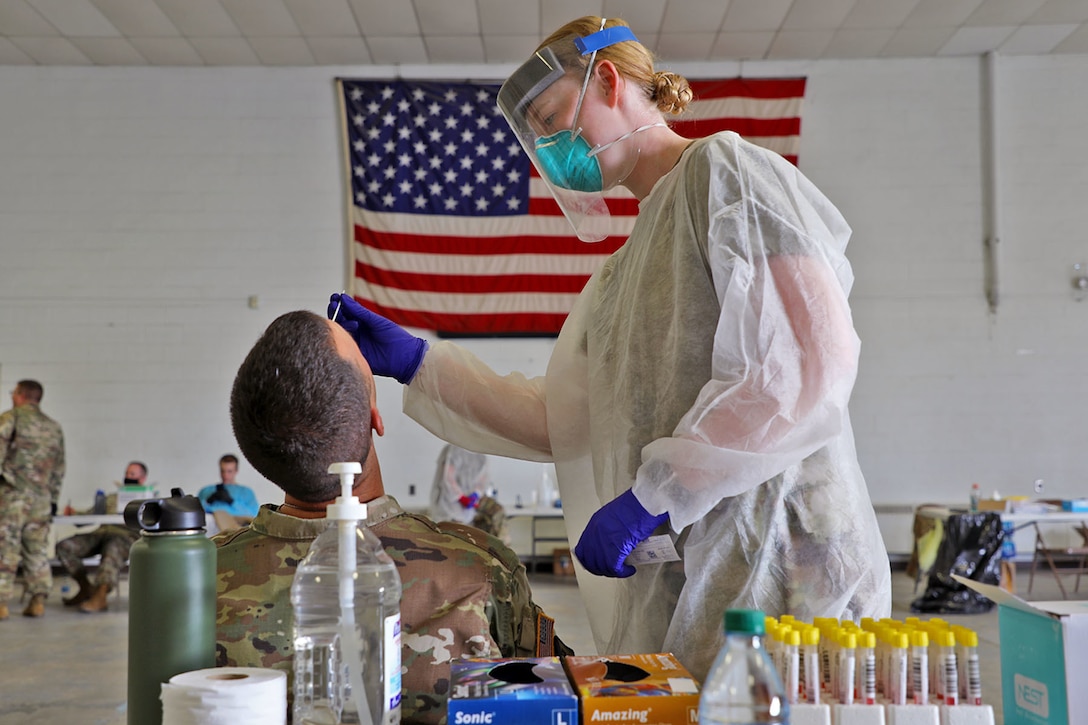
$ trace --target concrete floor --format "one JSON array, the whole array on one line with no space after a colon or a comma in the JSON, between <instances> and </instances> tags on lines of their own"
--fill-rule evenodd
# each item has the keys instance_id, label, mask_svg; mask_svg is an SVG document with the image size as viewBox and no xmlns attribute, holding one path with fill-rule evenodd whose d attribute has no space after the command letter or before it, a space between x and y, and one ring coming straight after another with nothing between
<instances>
[{"instance_id":1,"label":"concrete floor","mask_svg":"<svg viewBox=\"0 0 1088 725\"><path fill-rule=\"evenodd\" d=\"M6 658L0 683L0 725L21 725L25 724L126 725L127 622L128 618L127 581L122 584L120 597L111 595L109 612L89 615L62 606L62 588L72 584L65 578L58 576L43 619L21 617L22 603L11 602L11 619L0 623L0 648ZM579 655L596 653L573 577L557 577L549 573L531 574L535 600L556 620L558 633ZM996 725L1002 725L997 614L996 607L991 613L947 618L979 632L984 701L994 707ZM893 617L901 620L911 615L908 605L915 596L913 580L897 570L893 574ZM1037 576L1032 596L1026 597L1027 573L1022 564L1017 580L1021 596L1040 601L1061 598L1052 576ZM1078 597L1088 599L1088 584L1084 584Z\"/></svg>"}]
</instances>

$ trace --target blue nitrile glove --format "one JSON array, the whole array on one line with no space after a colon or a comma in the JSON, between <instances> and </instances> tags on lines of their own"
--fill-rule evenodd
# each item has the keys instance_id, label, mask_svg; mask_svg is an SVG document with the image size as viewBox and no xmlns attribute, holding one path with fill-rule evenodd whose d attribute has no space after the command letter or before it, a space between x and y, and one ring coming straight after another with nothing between
<instances>
[{"instance_id":1,"label":"blue nitrile glove","mask_svg":"<svg viewBox=\"0 0 1088 725\"><path fill-rule=\"evenodd\" d=\"M403 384L409 384L420 366L429 345L425 340L415 337L393 322L363 307L349 295L336 293L331 296L327 314L330 319L336 314L335 322L341 325L353 338L375 374L394 378ZM340 304L339 313L335 312Z\"/></svg>"},{"instance_id":2,"label":"blue nitrile glove","mask_svg":"<svg viewBox=\"0 0 1088 725\"><path fill-rule=\"evenodd\" d=\"M590 519L575 549L575 555L587 570L596 575L625 578L635 574L635 568L625 563L627 557L636 546L652 534L655 529L668 520L668 513L654 516L645 510L632 491L628 490L599 509Z\"/></svg>"}]
</instances>

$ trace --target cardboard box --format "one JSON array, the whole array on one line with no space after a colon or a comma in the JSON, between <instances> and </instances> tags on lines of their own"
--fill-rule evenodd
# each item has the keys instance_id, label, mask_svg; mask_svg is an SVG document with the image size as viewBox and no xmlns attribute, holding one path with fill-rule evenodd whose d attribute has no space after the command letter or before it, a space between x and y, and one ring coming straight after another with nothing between
<instances>
[{"instance_id":1,"label":"cardboard box","mask_svg":"<svg viewBox=\"0 0 1088 725\"><path fill-rule=\"evenodd\" d=\"M558 657L545 658L462 658L451 662L451 694L447 704L448 725L501 725L506 722L522 725L577 725L578 700Z\"/></svg>"},{"instance_id":2,"label":"cardboard box","mask_svg":"<svg viewBox=\"0 0 1088 725\"><path fill-rule=\"evenodd\" d=\"M119 487L116 498L116 513L123 513L125 508L130 501L139 500L154 498L155 496L152 486L125 486Z\"/></svg>"},{"instance_id":3,"label":"cardboard box","mask_svg":"<svg viewBox=\"0 0 1088 725\"><path fill-rule=\"evenodd\" d=\"M1003 711L1005 725L1081 725L1088 722L1088 689L1085 685L1088 671L1088 601L1027 602L999 588L954 576L957 580L995 601L999 606L999 634Z\"/></svg>"},{"instance_id":4,"label":"cardboard box","mask_svg":"<svg viewBox=\"0 0 1088 725\"><path fill-rule=\"evenodd\" d=\"M575 576L575 570L570 548L556 548L553 552L553 573L557 576Z\"/></svg>"},{"instance_id":5,"label":"cardboard box","mask_svg":"<svg viewBox=\"0 0 1088 725\"><path fill-rule=\"evenodd\" d=\"M598 725L602 723L637 723L641 725L688 725L698 722L699 690L697 682L670 653L599 656L569 656L563 661L580 698L582 725Z\"/></svg>"},{"instance_id":6,"label":"cardboard box","mask_svg":"<svg viewBox=\"0 0 1088 725\"><path fill-rule=\"evenodd\" d=\"M984 512L988 511L1005 512L1010 512L1011 510L1010 501L1006 499L988 499L984 498L979 500L978 506L979 510Z\"/></svg>"}]
</instances>

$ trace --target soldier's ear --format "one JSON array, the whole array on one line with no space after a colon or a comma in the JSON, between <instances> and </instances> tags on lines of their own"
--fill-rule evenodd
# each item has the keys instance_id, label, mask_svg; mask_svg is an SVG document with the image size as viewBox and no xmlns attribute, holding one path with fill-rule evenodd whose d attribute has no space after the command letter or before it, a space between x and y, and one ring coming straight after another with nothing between
<instances>
[{"instance_id":1,"label":"soldier's ear","mask_svg":"<svg viewBox=\"0 0 1088 725\"><path fill-rule=\"evenodd\" d=\"M375 405L372 405L370 410L371 428L378 436L384 436L384 423L380 413Z\"/></svg>"}]
</instances>

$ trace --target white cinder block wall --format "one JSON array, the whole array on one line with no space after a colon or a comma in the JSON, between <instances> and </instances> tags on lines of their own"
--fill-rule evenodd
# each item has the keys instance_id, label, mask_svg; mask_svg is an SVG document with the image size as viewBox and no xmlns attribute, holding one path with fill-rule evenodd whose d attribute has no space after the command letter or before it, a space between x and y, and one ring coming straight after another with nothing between
<instances>
[{"instance_id":1,"label":"white cinder block wall","mask_svg":"<svg viewBox=\"0 0 1088 725\"><path fill-rule=\"evenodd\" d=\"M323 312L328 293L343 289L346 272L343 195L333 78L359 69L173 69L0 67L0 384L6 392L21 377L39 378L47 389L43 408L65 426L70 461L62 501L88 506L95 490L119 478L129 458L145 459L158 486L194 489L215 480L218 455L235 449L226 406L233 374L254 339L277 314L301 307ZM980 61L974 57L744 65L748 75L806 75L809 80L803 117L801 167L842 209L855 230L848 253L857 276L851 303L863 343L862 366L852 405L858 451L876 504L965 500L972 480L1005 494L1026 493L1039 477L1054 496L1088 495L1088 303L1072 300L1071 264L1088 261L1088 139L1083 131L1088 109L1088 56L999 58L998 75L1002 212L1001 303L992 316L984 299ZM424 505L441 443L400 413L399 385L382 380L378 393L388 430L379 447L388 490L408 505ZM500 371L543 372L550 341L465 341ZM542 474L538 464L493 461L502 498L527 497ZM909 516L883 520L890 549L909 547ZM278 492L243 462L241 476L264 500L279 501ZM500 77L510 69L464 69L435 77ZM683 69L690 75L736 75L735 65Z\"/></svg>"}]
</instances>

